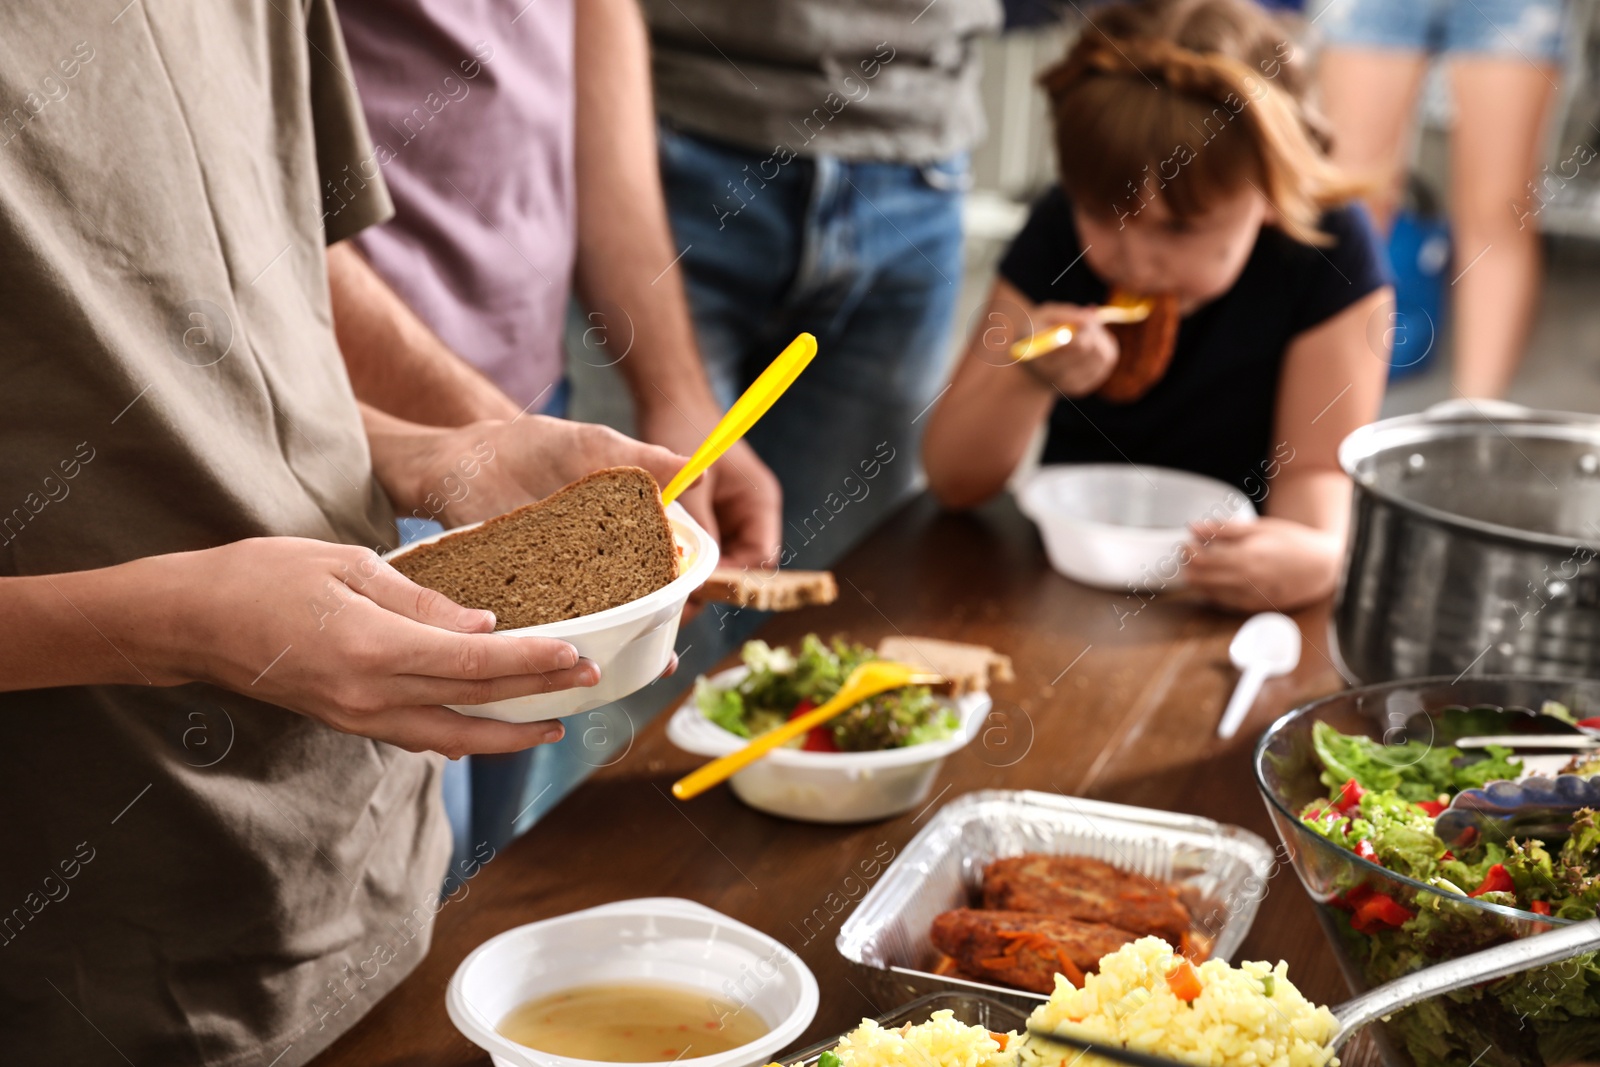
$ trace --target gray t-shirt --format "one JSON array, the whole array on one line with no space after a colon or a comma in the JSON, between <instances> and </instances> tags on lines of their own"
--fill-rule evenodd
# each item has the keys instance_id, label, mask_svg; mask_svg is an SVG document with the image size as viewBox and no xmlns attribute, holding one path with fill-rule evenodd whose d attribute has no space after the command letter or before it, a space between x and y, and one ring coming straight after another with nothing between
<instances>
[{"instance_id":1,"label":"gray t-shirt","mask_svg":"<svg viewBox=\"0 0 1600 1067\"><path fill-rule=\"evenodd\" d=\"M391 505L375 481L358 411L331 329L324 246L389 214L329 0L139 3L121 0L0 5L0 498L0 575L55 574L274 534L383 547L395 539ZM83 685L0 694L0 1062L23 1064L303 1065L407 973L425 951L450 846L438 788L441 761L335 731L299 714L208 685ZM236 604L233 626L256 626L250 604ZM84 615L86 640L117 627ZM292 668L293 647L273 669Z\"/></svg>"},{"instance_id":2,"label":"gray t-shirt","mask_svg":"<svg viewBox=\"0 0 1600 1067\"><path fill-rule=\"evenodd\" d=\"M927 163L970 148L983 134L977 38L1000 28L1000 0L642 0L651 31L657 110L665 120L683 129L758 150L784 149L801 156L828 154L852 160Z\"/></svg>"}]
</instances>

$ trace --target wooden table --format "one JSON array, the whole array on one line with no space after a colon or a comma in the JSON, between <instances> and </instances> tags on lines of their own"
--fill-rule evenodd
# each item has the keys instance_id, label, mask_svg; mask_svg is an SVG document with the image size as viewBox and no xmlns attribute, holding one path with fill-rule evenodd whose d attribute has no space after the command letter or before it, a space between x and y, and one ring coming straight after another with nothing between
<instances>
[{"instance_id":1,"label":"wooden table","mask_svg":"<svg viewBox=\"0 0 1600 1067\"><path fill-rule=\"evenodd\" d=\"M1326 607L1299 614L1306 649L1296 674L1269 683L1244 729L1228 743L1215 739L1215 726L1236 678L1226 650L1240 618L1214 612L1177 593L1148 601L1080 586L1051 572L1036 533L1007 498L969 515L943 514L926 498L913 501L836 567L842 596L832 606L772 618L761 634L769 643L795 642L806 632L845 633L870 645L892 633L986 643L1013 656L1017 680L993 690L998 719L979 741L945 762L931 806L984 787L1037 789L1199 814L1243 826L1277 843L1252 777L1250 754L1259 732L1286 709L1343 685L1328 656ZM669 784L701 761L667 742L664 714L640 733L626 755L590 778L538 825L482 868L462 898L440 910L430 953L417 969L318 1061L318 1065L487 1065L489 1057L457 1032L444 1012L445 987L469 950L512 926L619 899L651 895L683 896L716 908L787 943L815 973L821 989L821 1007L801 1044L834 1035L895 1005L874 1003L847 979L847 965L832 946L843 911L821 937L798 928L881 844L900 850L927 818L927 811L858 827L809 825L772 818L745 807L723 786L685 805L670 798ZM1286 959L1298 987L1317 1002L1336 1003L1347 995L1308 899L1287 864L1278 867L1239 958Z\"/></svg>"}]
</instances>

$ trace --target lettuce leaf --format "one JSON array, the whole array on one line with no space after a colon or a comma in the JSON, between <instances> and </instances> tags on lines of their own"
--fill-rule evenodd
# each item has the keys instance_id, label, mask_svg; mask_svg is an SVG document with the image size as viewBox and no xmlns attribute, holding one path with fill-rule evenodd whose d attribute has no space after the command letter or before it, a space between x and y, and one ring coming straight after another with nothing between
<instances>
[{"instance_id":1,"label":"lettuce leaf","mask_svg":"<svg viewBox=\"0 0 1600 1067\"><path fill-rule=\"evenodd\" d=\"M1321 779L1334 795L1352 777L1366 790L1392 791L1409 801L1432 800L1470 787L1481 786L1493 780L1517 778L1522 766L1510 749L1491 745L1481 759L1471 759L1458 748L1414 740L1389 746L1361 735L1345 735L1322 721L1314 724L1312 742L1324 768Z\"/></svg>"},{"instance_id":2,"label":"lettuce leaf","mask_svg":"<svg viewBox=\"0 0 1600 1067\"><path fill-rule=\"evenodd\" d=\"M752 734L745 722L745 712L743 699L737 688L722 688L714 685L703 675L695 682L694 701L706 718L719 727L742 738L750 738Z\"/></svg>"}]
</instances>

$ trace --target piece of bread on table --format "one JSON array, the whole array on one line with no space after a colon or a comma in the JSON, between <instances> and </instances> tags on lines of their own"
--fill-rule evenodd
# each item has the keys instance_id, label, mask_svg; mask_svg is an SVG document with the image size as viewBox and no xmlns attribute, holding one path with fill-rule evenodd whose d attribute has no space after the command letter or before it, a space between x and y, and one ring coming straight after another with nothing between
<instances>
[{"instance_id":1,"label":"piece of bread on table","mask_svg":"<svg viewBox=\"0 0 1600 1067\"><path fill-rule=\"evenodd\" d=\"M884 637L876 651L881 658L928 669L945 677L952 687L952 695L959 696L971 692L986 692L991 682L1011 682L1015 678L1010 658L986 646L922 637L897 636Z\"/></svg>"},{"instance_id":2,"label":"piece of bread on table","mask_svg":"<svg viewBox=\"0 0 1600 1067\"><path fill-rule=\"evenodd\" d=\"M766 572L718 566L698 592L697 599L722 602L737 607L768 611L787 611L803 607L829 604L837 599L838 591L833 574L827 571L785 570Z\"/></svg>"},{"instance_id":3,"label":"piece of bread on table","mask_svg":"<svg viewBox=\"0 0 1600 1067\"><path fill-rule=\"evenodd\" d=\"M392 559L392 565L416 583L438 591L464 606L494 611L497 631L539 625L591 614L636 600L672 582L679 574L679 555L655 479L646 471L635 467L615 467L594 472L544 498L466 530L414 548Z\"/></svg>"}]
</instances>

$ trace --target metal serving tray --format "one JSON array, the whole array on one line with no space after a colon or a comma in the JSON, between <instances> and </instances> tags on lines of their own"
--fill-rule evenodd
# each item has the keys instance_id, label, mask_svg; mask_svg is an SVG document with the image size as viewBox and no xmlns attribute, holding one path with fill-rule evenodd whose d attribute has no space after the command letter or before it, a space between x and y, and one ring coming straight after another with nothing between
<instances>
[{"instance_id":1,"label":"metal serving tray","mask_svg":"<svg viewBox=\"0 0 1600 1067\"><path fill-rule=\"evenodd\" d=\"M1026 1026L1027 1013L1013 1006L990 997L971 993L945 991L922 996L876 1019L883 1028L890 1029L909 1023L914 1025L927 1022L935 1011L950 1009L957 1021L970 1026L979 1026L995 1032L1022 1032ZM814 1067L821 1053L835 1047L845 1035L841 1034L783 1057L778 1061L789 1067Z\"/></svg>"},{"instance_id":2,"label":"metal serving tray","mask_svg":"<svg viewBox=\"0 0 1600 1067\"><path fill-rule=\"evenodd\" d=\"M938 955L928 936L933 919L946 910L973 905L979 897L983 867L994 859L1030 852L1087 856L1177 887L1193 918L1192 935L1211 945L1211 957L1229 959L1247 934L1276 863L1274 852L1258 835L1199 817L1038 792L989 790L966 794L946 804L905 848L841 927L835 946L883 1002L896 1003L927 994L957 992L993 998L1026 1012L1046 997L1001 986L930 973Z\"/></svg>"}]
</instances>

